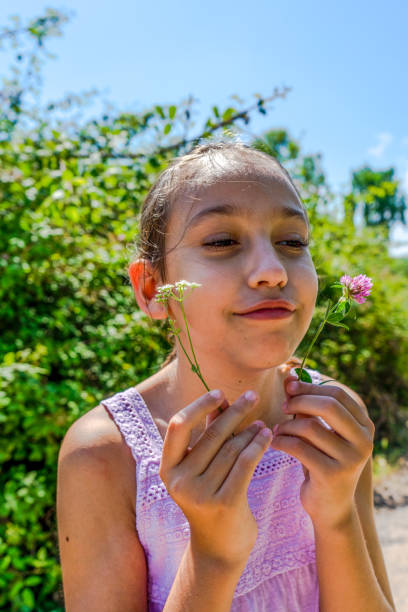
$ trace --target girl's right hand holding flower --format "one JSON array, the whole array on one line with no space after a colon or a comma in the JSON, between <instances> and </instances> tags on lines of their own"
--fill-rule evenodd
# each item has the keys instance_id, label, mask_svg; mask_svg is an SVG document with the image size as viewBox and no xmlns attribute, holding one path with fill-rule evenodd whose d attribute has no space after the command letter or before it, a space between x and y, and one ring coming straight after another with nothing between
<instances>
[{"instance_id":1,"label":"girl's right hand holding flower","mask_svg":"<svg viewBox=\"0 0 408 612\"><path fill-rule=\"evenodd\" d=\"M170 495L182 510L190 524L191 544L199 554L228 566L241 565L246 561L257 539L257 523L248 505L247 490L256 466L269 446L272 438L271 431L260 421L256 421L232 437L233 432L238 429L243 420L248 418L258 399L252 391L252 399L244 394L233 403L207 427L190 451L189 444L192 431L204 418L214 413L224 400L222 391L215 397L212 391L202 396L175 414L170 421L165 438L159 473Z\"/></svg>"}]
</instances>

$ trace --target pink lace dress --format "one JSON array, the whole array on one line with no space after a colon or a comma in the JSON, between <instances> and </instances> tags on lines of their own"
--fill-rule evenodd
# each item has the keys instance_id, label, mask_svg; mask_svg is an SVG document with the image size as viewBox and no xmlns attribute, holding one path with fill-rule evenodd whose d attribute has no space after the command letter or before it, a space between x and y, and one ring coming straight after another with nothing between
<instances>
[{"instance_id":1,"label":"pink lace dress","mask_svg":"<svg viewBox=\"0 0 408 612\"><path fill-rule=\"evenodd\" d=\"M304 476L300 462L288 454L269 448L258 463L248 488L248 502L258 525L258 538L236 587L231 608L232 612L319 612L319 593L315 559L315 547L313 526L310 518L301 505L299 492ZM159 468L163 442L155 423L141 395L133 387L105 399L102 403L112 416L124 439L130 448L135 461L137 491L136 508L136 529L146 556L148 575L148 608L150 612L157 612L163 609L174 580L190 534L188 521L180 508L169 495L159 475ZM320 374L316 371L308 370L314 382L320 382Z\"/></svg>"}]
</instances>

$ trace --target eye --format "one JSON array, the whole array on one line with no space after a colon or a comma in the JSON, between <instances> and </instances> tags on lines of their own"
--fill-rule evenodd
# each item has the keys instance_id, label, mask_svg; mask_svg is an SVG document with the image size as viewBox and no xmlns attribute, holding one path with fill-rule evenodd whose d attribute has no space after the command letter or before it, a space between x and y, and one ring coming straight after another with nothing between
<instances>
[{"instance_id":1,"label":"eye","mask_svg":"<svg viewBox=\"0 0 408 612\"><path fill-rule=\"evenodd\" d=\"M226 244L226 243L237 242L234 240L229 238L227 239L221 239L206 243L203 246L215 249L231 246L230 244Z\"/></svg>"},{"instance_id":2,"label":"eye","mask_svg":"<svg viewBox=\"0 0 408 612\"><path fill-rule=\"evenodd\" d=\"M282 241L278 244L286 243L290 243L299 245L291 248L304 248L308 246L309 246L309 241L305 242L297 240L289 240L287 241Z\"/></svg>"},{"instance_id":3,"label":"eye","mask_svg":"<svg viewBox=\"0 0 408 612\"><path fill-rule=\"evenodd\" d=\"M202 245L211 249L218 249L227 248L232 245L227 243L236 243L234 239L221 239L206 243ZM309 246L309 241L305 242L298 240L288 240L286 241L280 241L279 244L287 243L293 245L289 248L305 248Z\"/></svg>"}]
</instances>

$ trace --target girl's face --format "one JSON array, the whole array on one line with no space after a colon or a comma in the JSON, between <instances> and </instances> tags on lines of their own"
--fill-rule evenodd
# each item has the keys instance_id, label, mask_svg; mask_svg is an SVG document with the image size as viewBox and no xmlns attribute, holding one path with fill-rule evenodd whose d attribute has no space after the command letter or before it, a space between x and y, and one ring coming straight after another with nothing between
<instances>
[{"instance_id":1,"label":"girl's face","mask_svg":"<svg viewBox=\"0 0 408 612\"><path fill-rule=\"evenodd\" d=\"M175 202L171 213L166 236L166 254L167 284L182 280L198 282L203 286L185 293L184 306L194 347L200 364L200 359L226 361L242 369L261 370L282 364L293 354L306 332L311 322L318 290L318 279L307 244L309 237L307 220L294 189L283 175L275 176L271 174L218 182L202 190L194 199L187 196ZM288 318L259 320L236 315L262 301L275 298L290 301L296 309ZM176 319L185 342L185 329L179 305L171 300L170 311ZM297 212L296 216L289 216L288 211Z\"/></svg>"}]
</instances>

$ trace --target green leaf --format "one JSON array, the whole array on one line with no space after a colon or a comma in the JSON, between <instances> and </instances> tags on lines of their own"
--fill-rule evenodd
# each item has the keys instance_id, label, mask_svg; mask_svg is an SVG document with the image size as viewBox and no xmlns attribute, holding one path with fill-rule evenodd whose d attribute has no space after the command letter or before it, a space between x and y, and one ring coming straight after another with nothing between
<instances>
[{"instance_id":1,"label":"green leaf","mask_svg":"<svg viewBox=\"0 0 408 612\"><path fill-rule=\"evenodd\" d=\"M347 327L345 324L332 322L330 321L329 323L334 326L346 328L349 331L348 325Z\"/></svg>"},{"instance_id":2,"label":"green leaf","mask_svg":"<svg viewBox=\"0 0 408 612\"><path fill-rule=\"evenodd\" d=\"M329 314L326 321L327 323L331 323L341 321L345 316L345 314L341 312L335 312L330 314Z\"/></svg>"},{"instance_id":3,"label":"green leaf","mask_svg":"<svg viewBox=\"0 0 408 612\"><path fill-rule=\"evenodd\" d=\"M309 383L313 383L312 378L310 375L304 368L302 370L299 366L299 368L295 368L295 371L301 381Z\"/></svg>"},{"instance_id":4,"label":"green leaf","mask_svg":"<svg viewBox=\"0 0 408 612\"><path fill-rule=\"evenodd\" d=\"M219 110L217 106L213 106L212 109L214 114L217 119L220 117L219 112Z\"/></svg>"},{"instance_id":5,"label":"green leaf","mask_svg":"<svg viewBox=\"0 0 408 612\"><path fill-rule=\"evenodd\" d=\"M164 126L164 130L163 131L165 135L169 134L170 130L171 132L172 126L170 123L168 123Z\"/></svg>"},{"instance_id":6,"label":"green leaf","mask_svg":"<svg viewBox=\"0 0 408 612\"><path fill-rule=\"evenodd\" d=\"M222 116L222 120L224 121L228 121L229 120L233 117L236 112L235 108L229 107L224 112Z\"/></svg>"},{"instance_id":7,"label":"green leaf","mask_svg":"<svg viewBox=\"0 0 408 612\"><path fill-rule=\"evenodd\" d=\"M165 119L165 114L162 107L158 105L154 107L159 116L163 119Z\"/></svg>"},{"instance_id":8,"label":"green leaf","mask_svg":"<svg viewBox=\"0 0 408 612\"><path fill-rule=\"evenodd\" d=\"M176 114L177 107L173 105L169 107L169 118L173 120Z\"/></svg>"},{"instance_id":9,"label":"green leaf","mask_svg":"<svg viewBox=\"0 0 408 612\"><path fill-rule=\"evenodd\" d=\"M7 569L10 564L11 558L11 556L10 555L6 555L0 562L0 570L4 570Z\"/></svg>"},{"instance_id":10,"label":"green leaf","mask_svg":"<svg viewBox=\"0 0 408 612\"><path fill-rule=\"evenodd\" d=\"M347 315L350 310L351 306L349 301L342 301L338 303L333 311L333 313L340 313L344 311L343 318Z\"/></svg>"},{"instance_id":11,"label":"green leaf","mask_svg":"<svg viewBox=\"0 0 408 612\"><path fill-rule=\"evenodd\" d=\"M345 310L347 303L343 301L340 301L336 306L335 312L343 312L341 311Z\"/></svg>"},{"instance_id":12,"label":"green leaf","mask_svg":"<svg viewBox=\"0 0 408 612\"><path fill-rule=\"evenodd\" d=\"M29 576L29 577L25 579L25 585L28 586L35 586L39 584L41 584L42 580L41 576Z\"/></svg>"},{"instance_id":13,"label":"green leaf","mask_svg":"<svg viewBox=\"0 0 408 612\"><path fill-rule=\"evenodd\" d=\"M73 206L67 206L65 210L65 212L66 218L75 223L79 222L80 218L80 216L77 208Z\"/></svg>"},{"instance_id":14,"label":"green leaf","mask_svg":"<svg viewBox=\"0 0 408 612\"><path fill-rule=\"evenodd\" d=\"M24 604L32 611L35 607L35 600L33 592L29 589L25 587L21 593L21 597L23 601Z\"/></svg>"}]
</instances>

